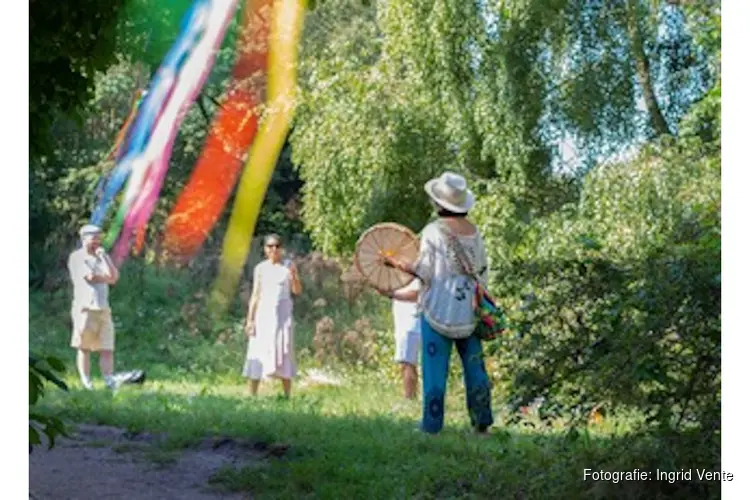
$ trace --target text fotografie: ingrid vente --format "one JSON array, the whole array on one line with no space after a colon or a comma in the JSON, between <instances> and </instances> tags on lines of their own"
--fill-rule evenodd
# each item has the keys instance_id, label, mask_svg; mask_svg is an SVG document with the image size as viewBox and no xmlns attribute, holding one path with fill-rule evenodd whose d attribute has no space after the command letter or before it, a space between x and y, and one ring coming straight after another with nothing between
<instances>
[{"instance_id":1,"label":"text fotografie: ingrid vente","mask_svg":"<svg viewBox=\"0 0 750 500\"><path fill-rule=\"evenodd\" d=\"M629 471L592 471L592 469L584 469L584 480L605 481L616 483L623 481L648 481L652 480L665 481L672 483L680 481L733 481L734 477L732 473L724 471L716 471L705 469L682 469L679 471L666 471L658 469L655 472L636 469Z\"/></svg>"}]
</instances>

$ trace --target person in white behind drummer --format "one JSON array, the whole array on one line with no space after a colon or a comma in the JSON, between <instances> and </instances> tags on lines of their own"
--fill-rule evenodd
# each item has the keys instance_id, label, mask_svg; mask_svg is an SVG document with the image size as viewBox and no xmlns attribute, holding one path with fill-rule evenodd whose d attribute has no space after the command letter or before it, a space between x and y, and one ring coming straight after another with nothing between
<instances>
[{"instance_id":1,"label":"person in white behind drummer","mask_svg":"<svg viewBox=\"0 0 750 500\"><path fill-rule=\"evenodd\" d=\"M403 398L413 401L416 397L418 378L418 366L421 335L420 330L421 319L418 310L417 302L419 286L419 280L415 279L407 286L395 292L392 302L392 310L394 322L395 352L394 361L401 365L401 369L403 388Z\"/></svg>"}]
</instances>

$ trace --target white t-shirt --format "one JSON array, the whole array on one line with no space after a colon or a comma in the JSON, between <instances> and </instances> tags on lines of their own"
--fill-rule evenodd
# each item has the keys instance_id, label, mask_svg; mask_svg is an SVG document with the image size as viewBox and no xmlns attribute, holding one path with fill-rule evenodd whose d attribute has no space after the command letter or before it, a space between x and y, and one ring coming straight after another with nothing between
<instances>
[{"instance_id":1,"label":"white t-shirt","mask_svg":"<svg viewBox=\"0 0 750 500\"><path fill-rule=\"evenodd\" d=\"M89 274L102 275L107 275L107 267L104 261L96 255L92 255L83 247L70 254L68 261L68 268L74 288L73 308L77 310L109 310L108 294L110 286L106 283L97 283L91 284L85 280L85 276Z\"/></svg>"},{"instance_id":2,"label":"white t-shirt","mask_svg":"<svg viewBox=\"0 0 750 500\"><path fill-rule=\"evenodd\" d=\"M394 299L392 302L392 310L394 321L395 335L405 335L410 332L417 332L420 330L419 325L419 311L417 302L400 301ZM408 285L401 290L419 290L420 283L417 278Z\"/></svg>"}]
</instances>

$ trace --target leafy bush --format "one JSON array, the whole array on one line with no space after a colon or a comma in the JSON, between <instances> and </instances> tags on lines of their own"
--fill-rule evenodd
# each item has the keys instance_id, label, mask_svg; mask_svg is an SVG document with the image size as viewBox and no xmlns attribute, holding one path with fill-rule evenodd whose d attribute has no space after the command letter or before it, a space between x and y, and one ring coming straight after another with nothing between
<instances>
[{"instance_id":1,"label":"leafy bush","mask_svg":"<svg viewBox=\"0 0 750 500\"><path fill-rule=\"evenodd\" d=\"M646 423L677 431L696 426L707 436L715 435L720 426L720 311L721 285L720 250L720 146L687 133L682 137L645 148L636 160L618 165L604 165L592 170L584 180L580 202L525 225L480 218L495 267L491 286L508 310L514 326L509 335L489 348L498 360L496 378L504 384L516 408L543 396L540 412L547 417L573 415L575 422L585 419L593 408L632 408L644 414ZM484 207L503 204L490 195L481 201ZM507 240L510 233L517 241Z\"/></svg>"},{"instance_id":2,"label":"leafy bush","mask_svg":"<svg viewBox=\"0 0 750 500\"><path fill-rule=\"evenodd\" d=\"M46 435L50 450L54 445L56 437L67 435L65 426L61 419L53 415L48 415L37 410L37 404L43 396L46 382L50 382L67 392L67 385L58 377L57 373L62 374L65 370L64 364L58 359L54 357L40 358L30 354L29 359L29 449L31 454L33 446L41 444L40 431Z\"/></svg>"}]
</instances>

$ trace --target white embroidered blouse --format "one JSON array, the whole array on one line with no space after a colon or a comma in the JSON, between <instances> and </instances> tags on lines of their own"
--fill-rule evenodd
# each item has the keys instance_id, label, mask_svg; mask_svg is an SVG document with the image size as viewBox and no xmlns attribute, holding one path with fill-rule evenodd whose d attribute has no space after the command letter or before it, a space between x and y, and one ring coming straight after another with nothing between
<instances>
[{"instance_id":1,"label":"white embroidered blouse","mask_svg":"<svg viewBox=\"0 0 750 500\"><path fill-rule=\"evenodd\" d=\"M428 287L432 281L445 279L451 276L464 274L458 257L448 243L447 239L442 233L439 226L440 221L434 221L426 226L422 231L419 256L415 265L415 272L424 283L424 287ZM489 272L488 259L481 234L477 231L472 235L455 235L472 263L473 269L483 286L487 286Z\"/></svg>"}]
</instances>

